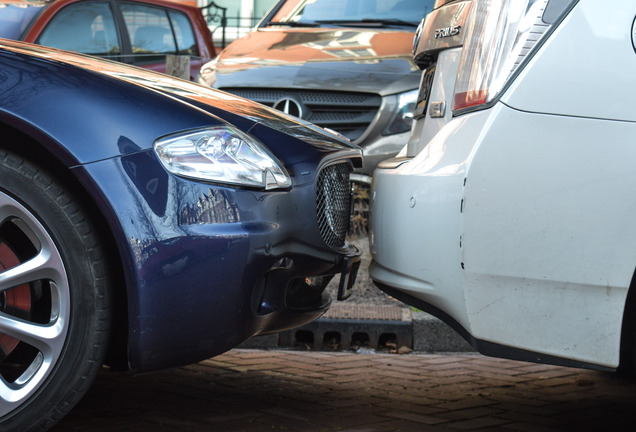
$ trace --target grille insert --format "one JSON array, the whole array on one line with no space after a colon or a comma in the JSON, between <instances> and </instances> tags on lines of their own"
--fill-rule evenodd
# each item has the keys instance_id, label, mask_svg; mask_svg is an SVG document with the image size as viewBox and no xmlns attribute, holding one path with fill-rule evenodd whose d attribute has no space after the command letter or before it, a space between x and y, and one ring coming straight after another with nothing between
<instances>
[{"instance_id":1,"label":"grille insert","mask_svg":"<svg viewBox=\"0 0 636 432\"><path fill-rule=\"evenodd\" d=\"M283 98L292 98L301 104L303 108L303 119L322 127L330 128L342 134L353 141L362 136L372 123L382 103L382 99L378 94L329 91L317 91L290 89L234 88L224 88L222 90L260 103L272 107Z\"/></svg>"},{"instance_id":2,"label":"grille insert","mask_svg":"<svg viewBox=\"0 0 636 432\"><path fill-rule=\"evenodd\" d=\"M316 188L317 213L318 223L321 235L326 244L332 247L341 247L345 245L346 237L349 227L351 218L352 190L350 179L350 169L349 165L344 163L327 166L320 172Z\"/></svg>"}]
</instances>

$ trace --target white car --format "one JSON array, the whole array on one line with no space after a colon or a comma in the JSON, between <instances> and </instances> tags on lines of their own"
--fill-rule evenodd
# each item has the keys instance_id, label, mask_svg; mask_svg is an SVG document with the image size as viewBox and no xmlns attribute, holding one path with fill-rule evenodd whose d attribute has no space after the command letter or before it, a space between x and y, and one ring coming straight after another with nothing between
<instances>
[{"instance_id":1,"label":"white car","mask_svg":"<svg viewBox=\"0 0 636 432\"><path fill-rule=\"evenodd\" d=\"M371 211L371 277L386 293L446 320L483 354L531 361L608 370L634 365L636 319L636 209L636 0L559 0L437 0L434 11L424 19L415 42L415 61L423 71L418 108L409 143L395 159L384 161L374 174Z\"/></svg>"}]
</instances>

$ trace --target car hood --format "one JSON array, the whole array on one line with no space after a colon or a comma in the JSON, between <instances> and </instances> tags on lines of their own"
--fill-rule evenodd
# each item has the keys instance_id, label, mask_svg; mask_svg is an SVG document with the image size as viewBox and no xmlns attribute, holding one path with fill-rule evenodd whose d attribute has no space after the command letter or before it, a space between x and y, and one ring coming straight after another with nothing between
<instances>
[{"instance_id":1,"label":"car hood","mask_svg":"<svg viewBox=\"0 0 636 432\"><path fill-rule=\"evenodd\" d=\"M401 30L340 28L324 29L293 29L267 28L255 31L229 45L217 59L203 68L202 72L207 83L217 88L244 87L283 87L290 88L343 90L391 94L418 87L420 72L412 59L413 33Z\"/></svg>"},{"instance_id":2,"label":"car hood","mask_svg":"<svg viewBox=\"0 0 636 432\"><path fill-rule=\"evenodd\" d=\"M340 135L268 107L224 92L159 73L93 57L26 43L0 39L0 48L9 51L48 62L61 63L73 66L89 72L132 84L158 92L172 99L177 99L209 113L222 122L232 123L248 133L257 123L295 137L315 146L335 150L347 148L359 152L359 148Z\"/></svg>"}]
</instances>

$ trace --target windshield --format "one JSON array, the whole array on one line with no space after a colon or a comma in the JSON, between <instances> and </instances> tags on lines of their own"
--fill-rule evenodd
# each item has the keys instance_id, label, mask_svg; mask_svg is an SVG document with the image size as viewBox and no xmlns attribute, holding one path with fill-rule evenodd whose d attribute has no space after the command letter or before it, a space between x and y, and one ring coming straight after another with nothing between
<instances>
[{"instance_id":1,"label":"windshield","mask_svg":"<svg viewBox=\"0 0 636 432\"><path fill-rule=\"evenodd\" d=\"M292 12L283 17L279 16L275 17L274 21L293 25L293 23L319 24L332 23L366 23L371 24L375 23L391 25L409 24L416 26L433 8L434 0L301 0Z\"/></svg>"},{"instance_id":2,"label":"windshield","mask_svg":"<svg viewBox=\"0 0 636 432\"><path fill-rule=\"evenodd\" d=\"M27 27L35 16L42 10L45 5L44 3L39 3L27 4L23 3L17 4L4 4L0 3L0 37L3 38L15 40L19 40Z\"/></svg>"}]
</instances>

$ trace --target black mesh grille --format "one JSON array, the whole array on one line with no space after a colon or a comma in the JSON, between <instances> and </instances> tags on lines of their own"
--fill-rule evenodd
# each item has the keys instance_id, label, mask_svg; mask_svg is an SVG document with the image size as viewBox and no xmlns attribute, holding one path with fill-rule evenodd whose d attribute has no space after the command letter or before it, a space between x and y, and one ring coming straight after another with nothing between
<instances>
[{"instance_id":1,"label":"black mesh grille","mask_svg":"<svg viewBox=\"0 0 636 432\"><path fill-rule=\"evenodd\" d=\"M362 136L372 123L381 105L382 99L378 94L326 91L316 91L289 89L231 88L221 88L225 91L272 107L277 102L286 97L292 97L303 105L303 118L312 123L337 131L353 141Z\"/></svg>"},{"instance_id":2,"label":"black mesh grille","mask_svg":"<svg viewBox=\"0 0 636 432\"><path fill-rule=\"evenodd\" d=\"M319 175L316 192L318 225L323 239L330 247L344 247L346 234L349 228L351 213L351 207L352 191L349 177L350 171L349 165L344 163L329 166L322 170Z\"/></svg>"}]
</instances>

